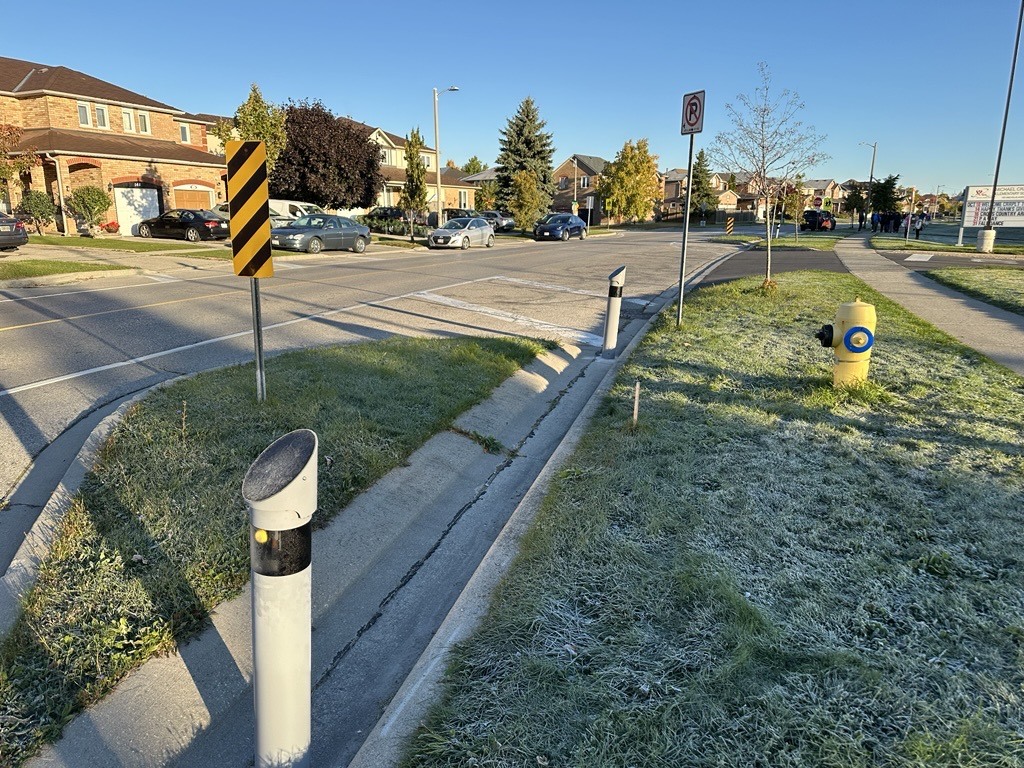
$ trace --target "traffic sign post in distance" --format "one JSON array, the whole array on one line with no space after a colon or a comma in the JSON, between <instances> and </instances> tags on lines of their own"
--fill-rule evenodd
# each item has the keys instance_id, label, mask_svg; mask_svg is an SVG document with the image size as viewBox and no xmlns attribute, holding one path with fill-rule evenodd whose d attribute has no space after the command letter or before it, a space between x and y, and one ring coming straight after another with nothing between
<instances>
[{"instance_id":1,"label":"traffic sign post in distance","mask_svg":"<svg viewBox=\"0 0 1024 768\"><path fill-rule=\"evenodd\" d=\"M268 179L265 146L263 142L249 141L231 141L226 144L227 178L230 218L230 233L232 245L234 272L240 276L260 278L273 276L273 266L271 258L271 244Z\"/></svg>"},{"instance_id":2,"label":"traffic sign post in distance","mask_svg":"<svg viewBox=\"0 0 1024 768\"><path fill-rule=\"evenodd\" d=\"M692 175L695 134L703 131L705 90L685 94L683 98L681 126L681 134L690 136L689 149L689 157L687 169L686 200L684 208L682 248L680 268L676 326L680 327L682 318L682 307L684 296L684 289L691 194L692 190Z\"/></svg>"},{"instance_id":3,"label":"traffic sign post in distance","mask_svg":"<svg viewBox=\"0 0 1024 768\"><path fill-rule=\"evenodd\" d=\"M700 91L686 94L683 98L683 104L681 130L681 135L690 135L702 132L703 128L705 91Z\"/></svg>"}]
</instances>

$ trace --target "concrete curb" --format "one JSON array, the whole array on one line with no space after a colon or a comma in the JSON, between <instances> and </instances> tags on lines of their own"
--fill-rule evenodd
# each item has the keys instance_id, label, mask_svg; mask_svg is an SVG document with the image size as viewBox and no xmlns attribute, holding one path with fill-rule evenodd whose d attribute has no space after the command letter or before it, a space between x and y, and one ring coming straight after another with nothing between
<instances>
[{"instance_id":1,"label":"concrete curb","mask_svg":"<svg viewBox=\"0 0 1024 768\"><path fill-rule=\"evenodd\" d=\"M546 495L552 479L573 453L596 410L611 389L619 371L645 337L664 308L676 298L678 287L674 286L662 293L647 311L648 319L633 321L645 324L614 359L597 357L591 362L607 369L588 401L540 472L477 568L466 587L354 758L348 763L334 764L334 768L385 768L397 765L409 740L422 722L422 715L436 699L449 654L455 645L466 640L478 627L489 607L494 589L505 575L518 554L520 541L531 525ZM686 282L690 289L733 254L729 254L707 265Z\"/></svg>"}]
</instances>

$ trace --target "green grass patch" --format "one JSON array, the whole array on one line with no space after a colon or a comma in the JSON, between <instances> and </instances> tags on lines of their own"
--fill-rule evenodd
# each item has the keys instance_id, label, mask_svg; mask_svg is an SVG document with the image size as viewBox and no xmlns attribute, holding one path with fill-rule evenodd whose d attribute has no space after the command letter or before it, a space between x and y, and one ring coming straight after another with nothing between
<instances>
[{"instance_id":1,"label":"green grass patch","mask_svg":"<svg viewBox=\"0 0 1024 768\"><path fill-rule=\"evenodd\" d=\"M1024 316L1024 268L992 266L973 268L958 268L954 267L923 271L922 274L942 284L987 303Z\"/></svg>"},{"instance_id":2,"label":"green grass patch","mask_svg":"<svg viewBox=\"0 0 1024 768\"><path fill-rule=\"evenodd\" d=\"M154 240L139 238L95 238L78 236L30 235L29 240L30 244L118 251L141 253L156 251L185 250L194 250L195 246L190 243L186 244L165 240Z\"/></svg>"},{"instance_id":3,"label":"green grass patch","mask_svg":"<svg viewBox=\"0 0 1024 768\"><path fill-rule=\"evenodd\" d=\"M83 272L121 270L128 268L120 265L70 261L27 259L8 262L0 262L0 280L22 279L52 275Z\"/></svg>"},{"instance_id":4,"label":"green grass patch","mask_svg":"<svg viewBox=\"0 0 1024 768\"><path fill-rule=\"evenodd\" d=\"M930 241L925 239L917 240L913 238L905 240L903 236L891 235L876 235L871 237L870 244L873 249L878 250L901 251L922 251L960 253L977 255L977 249L975 244L960 246L946 242ZM1024 246L1018 245L996 243L993 252L999 254L1024 255Z\"/></svg>"},{"instance_id":5,"label":"green grass patch","mask_svg":"<svg viewBox=\"0 0 1024 768\"><path fill-rule=\"evenodd\" d=\"M720 235L709 238L711 242L730 244L742 245L759 242L764 237L757 235L750 235L735 234L731 235Z\"/></svg>"},{"instance_id":6,"label":"green grass patch","mask_svg":"<svg viewBox=\"0 0 1024 768\"><path fill-rule=\"evenodd\" d=\"M256 404L252 365L205 373L157 390L133 407L112 434L62 522L55 545L24 605L24 612L0 650L0 763L15 766L45 740L54 740L73 715L111 690L125 673L154 654L172 651L176 643L202 629L213 606L238 593L249 578L248 515L239 495L243 475L257 455L278 436L297 428L313 428L320 440L319 498L315 524L324 525L360 492L405 459L433 434L450 427L461 412L486 398L493 388L540 352L540 343L508 339L440 340L395 339L382 342L284 354L267 362L267 402Z\"/></svg>"},{"instance_id":7,"label":"green grass patch","mask_svg":"<svg viewBox=\"0 0 1024 768\"><path fill-rule=\"evenodd\" d=\"M501 582L482 628L454 653L441 699L408 749L405 768L452 766L730 766L855 767L1024 765L1024 621L1021 608L1024 578L1024 382L911 315L850 275L808 271L784 274L775 291L760 291L760 277L701 288L688 295L680 330L670 309L627 362L569 463L559 472L508 576ZM812 334L840 303L859 295L878 307L877 340L869 382L848 389L832 388L832 352L818 347ZM631 426L634 381L641 381L640 422Z\"/></svg>"}]
</instances>

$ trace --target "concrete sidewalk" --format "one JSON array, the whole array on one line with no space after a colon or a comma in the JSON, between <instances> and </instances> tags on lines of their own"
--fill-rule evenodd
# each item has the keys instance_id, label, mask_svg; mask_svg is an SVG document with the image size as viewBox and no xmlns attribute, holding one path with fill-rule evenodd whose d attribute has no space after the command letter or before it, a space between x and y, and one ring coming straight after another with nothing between
<instances>
[{"instance_id":1,"label":"concrete sidewalk","mask_svg":"<svg viewBox=\"0 0 1024 768\"><path fill-rule=\"evenodd\" d=\"M835 250L838 257L850 272L909 311L994 361L1007 367L1020 375L1024 375L1024 317L968 297L897 264L873 250L869 245L870 233L862 237L847 237L838 243Z\"/></svg>"}]
</instances>

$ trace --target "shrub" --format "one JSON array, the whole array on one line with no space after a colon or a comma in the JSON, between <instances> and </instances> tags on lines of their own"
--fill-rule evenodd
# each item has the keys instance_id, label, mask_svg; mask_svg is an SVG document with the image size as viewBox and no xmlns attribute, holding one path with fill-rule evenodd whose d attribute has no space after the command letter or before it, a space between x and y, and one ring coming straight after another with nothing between
<instances>
[{"instance_id":1,"label":"shrub","mask_svg":"<svg viewBox=\"0 0 1024 768\"><path fill-rule=\"evenodd\" d=\"M69 210L82 219L89 231L98 225L102 217L112 204L110 196L101 188L93 186L86 186L73 190L66 198L66 204Z\"/></svg>"},{"instance_id":2,"label":"shrub","mask_svg":"<svg viewBox=\"0 0 1024 768\"><path fill-rule=\"evenodd\" d=\"M53 223L56 213L56 206L47 194L39 190L27 190L17 208L17 212L30 218L36 229L38 234L42 234L42 226Z\"/></svg>"}]
</instances>

